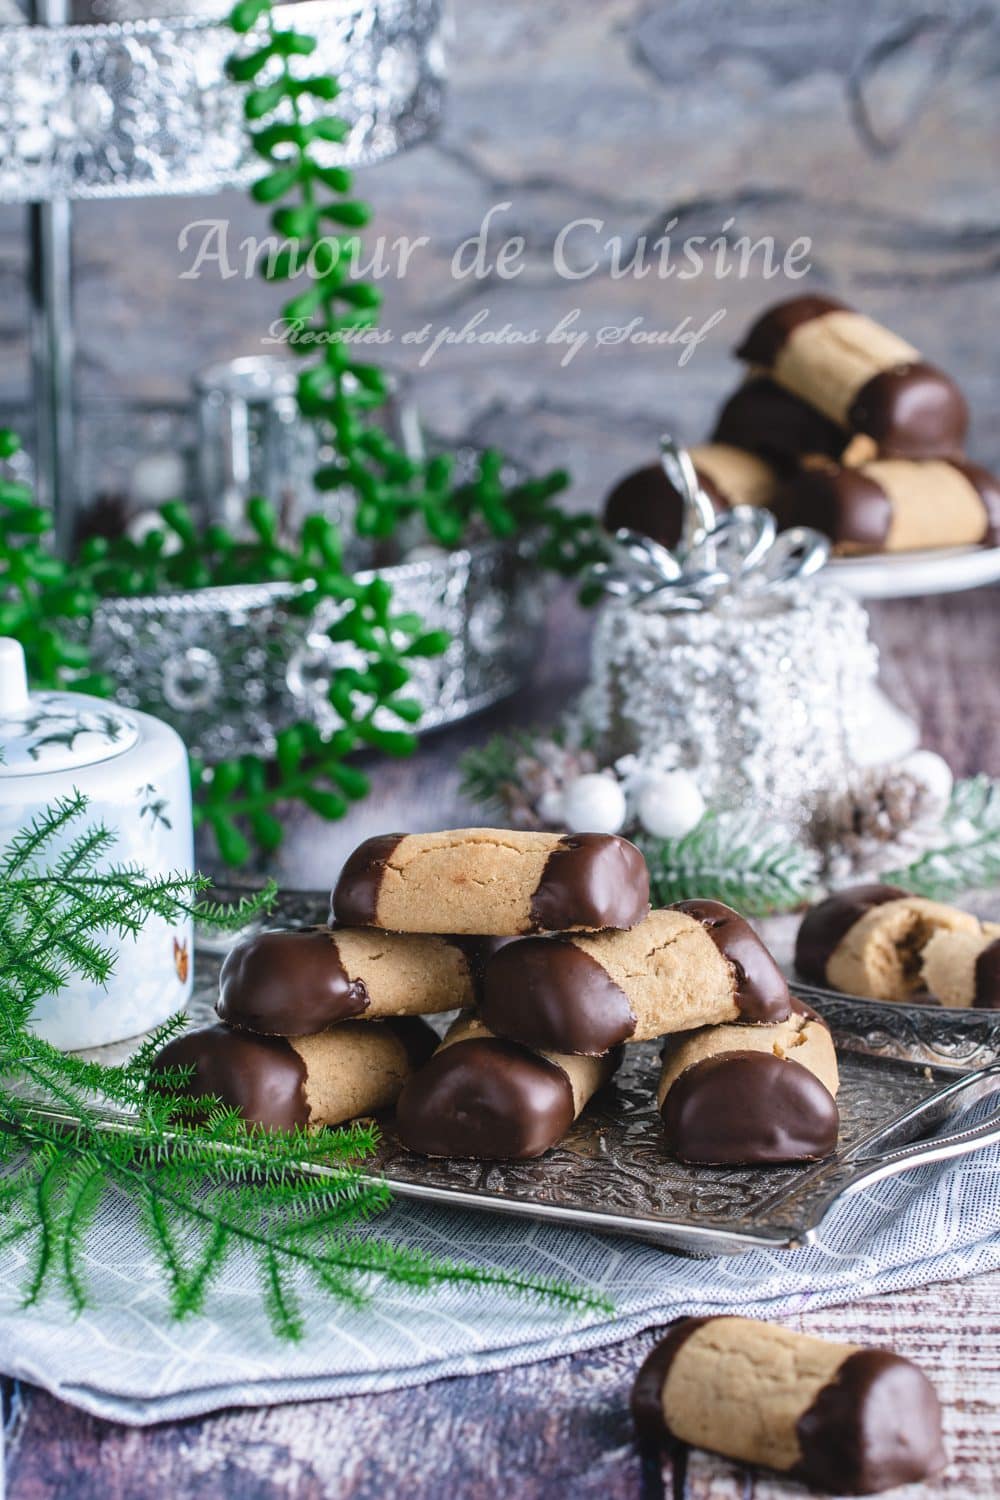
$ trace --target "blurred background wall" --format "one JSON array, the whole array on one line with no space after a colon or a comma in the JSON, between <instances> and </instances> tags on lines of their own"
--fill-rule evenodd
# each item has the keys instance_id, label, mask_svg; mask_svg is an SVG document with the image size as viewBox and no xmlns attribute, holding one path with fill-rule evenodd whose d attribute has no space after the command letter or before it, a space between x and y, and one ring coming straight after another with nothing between
<instances>
[{"instance_id":1,"label":"blurred background wall","mask_svg":"<svg viewBox=\"0 0 1000 1500\"><path fill-rule=\"evenodd\" d=\"M758 308L805 285L829 289L897 328L964 383L976 416L971 450L985 462L1000 463L1000 14L992 3L925 4L918 0L646 0L464 0L455 6L450 107L438 142L358 175L361 192L375 204L380 233L429 237L403 280L388 280L383 321L398 337L382 355L397 368L413 367L420 351L401 347L398 335L427 321L457 327L485 308L488 326L546 330L577 308L580 329L623 325L638 315L647 329L670 329L687 316L696 327L721 308L726 312L683 369L670 347L587 347L564 369L561 349L543 346L443 347L420 375L419 402L430 427L449 437L497 443L535 463L570 463L579 505L593 504L613 477L647 456L663 427L696 441L736 374L729 350ZM234 239L267 233L265 215L237 193L214 199L82 204L76 216L79 389L88 401L184 402L193 371L212 360L258 351L281 294L258 281L177 278L192 257L178 252L178 235L192 219L229 217ZM655 236L674 219L673 235L771 234L779 251L803 235L813 241L809 282L611 278L605 269L573 283L554 273L551 247L561 227L580 216L604 220L601 238ZM28 379L21 210L0 212L0 417L16 416ZM454 282L448 269L452 254L494 204L506 202L495 237L525 236L525 270L512 281Z\"/></svg>"}]
</instances>

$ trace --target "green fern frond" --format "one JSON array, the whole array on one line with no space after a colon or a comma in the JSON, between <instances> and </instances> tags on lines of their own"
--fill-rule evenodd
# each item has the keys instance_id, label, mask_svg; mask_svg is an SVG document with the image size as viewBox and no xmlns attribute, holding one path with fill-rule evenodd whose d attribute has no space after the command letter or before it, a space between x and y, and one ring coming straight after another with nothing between
<instances>
[{"instance_id":1,"label":"green fern frond","mask_svg":"<svg viewBox=\"0 0 1000 1500\"><path fill-rule=\"evenodd\" d=\"M639 833L634 838L646 857L650 872L652 898L655 905L667 905L680 900L704 897L720 900L750 916L795 909L808 901L816 891L819 873L819 855L802 845L789 841L764 820L753 815L708 812L694 829L680 839L658 840Z\"/></svg>"},{"instance_id":2,"label":"green fern frond","mask_svg":"<svg viewBox=\"0 0 1000 1500\"><path fill-rule=\"evenodd\" d=\"M886 873L882 878L922 896L932 899L948 899L963 891L990 887L1000 881L1000 783L983 774L957 783L943 823L941 842L906 867Z\"/></svg>"}]
</instances>

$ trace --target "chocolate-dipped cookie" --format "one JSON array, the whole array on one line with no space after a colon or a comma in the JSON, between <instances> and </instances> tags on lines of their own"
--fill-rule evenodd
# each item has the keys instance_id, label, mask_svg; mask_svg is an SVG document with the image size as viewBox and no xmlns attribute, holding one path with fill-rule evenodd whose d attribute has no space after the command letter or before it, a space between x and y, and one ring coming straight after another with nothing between
<instances>
[{"instance_id":1,"label":"chocolate-dipped cookie","mask_svg":"<svg viewBox=\"0 0 1000 1500\"><path fill-rule=\"evenodd\" d=\"M881 460L851 467L823 464L806 465L790 483L782 496L781 513L785 524L813 526L831 538L835 551L849 555L974 545L995 545L1000 539L1000 481L985 469L963 461L930 460L926 461Z\"/></svg>"},{"instance_id":2,"label":"chocolate-dipped cookie","mask_svg":"<svg viewBox=\"0 0 1000 1500\"><path fill-rule=\"evenodd\" d=\"M427 1014L470 1007L475 1000L473 961L458 943L439 936L386 934L373 929L312 929L263 932L238 943L227 956L221 971L217 1013L224 1023L266 1035L297 1036L313 1034L344 1020Z\"/></svg>"},{"instance_id":3,"label":"chocolate-dipped cookie","mask_svg":"<svg viewBox=\"0 0 1000 1500\"><path fill-rule=\"evenodd\" d=\"M362 1024L350 1021L317 1035L292 1038L252 1034L220 1024L186 1032L163 1047L152 1065L153 1086L193 1099L214 1098L239 1112L249 1125L276 1131L336 1125L393 1105L408 1075L431 1056L438 1040L432 1029L417 1017ZM169 1083L163 1074L181 1068L193 1070L183 1087Z\"/></svg>"},{"instance_id":4,"label":"chocolate-dipped cookie","mask_svg":"<svg viewBox=\"0 0 1000 1500\"><path fill-rule=\"evenodd\" d=\"M719 414L711 440L713 444L731 445L761 455L781 476L793 472L805 455L818 455L841 462L851 437L839 423L833 422L766 375L751 373L724 404Z\"/></svg>"},{"instance_id":5,"label":"chocolate-dipped cookie","mask_svg":"<svg viewBox=\"0 0 1000 1500\"><path fill-rule=\"evenodd\" d=\"M813 983L871 999L893 1001L906 1000L923 990L922 954L936 931L978 933L978 919L953 907L911 895L896 887L873 883L849 888L830 896L807 913L797 935L795 961L799 974Z\"/></svg>"},{"instance_id":6,"label":"chocolate-dipped cookie","mask_svg":"<svg viewBox=\"0 0 1000 1500\"><path fill-rule=\"evenodd\" d=\"M690 1444L750 1465L767 1467L827 1493L868 1494L931 1477L945 1467L940 1406L934 1387L913 1363L890 1352L831 1342L739 1316L681 1318L653 1350L638 1373L631 1400L638 1434L649 1443Z\"/></svg>"},{"instance_id":7,"label":"chocolate-dipped cookie","mask_svg":"<svg viewBox=\"0 0 1000 1500\"><path fill-rule=\"evenodd\" d=\"M736 353L748 363L767 372L780 385L846 430L868 436L881 456L914 459L960 456L968 425L968 410L961 392L951 377L923 361L914 347L874 321L825 296L806 295L773 306L756 321Z\"/></svg>"},{"instance_id":8,"label":"chocolate-dipped cookie","mask_svg":"<svg viewBox=\"0 0 1000 1500\"><path fill-rule=\"evenodd\" d=\"M947 1007L1000 1009L1000 923L982 923L977 930L954 930L940 929L933 933L921 954L921 985L941 1004Z\"/></svg>"},{"instance_id":9,"label":"chocolate-dipped cookie","mask_svg":"<svg viewBox=\"0 0 1000 1500\"><path fill-rule=\"evenodd\" d=\"M649 537L667 548L674 548L681 539L684 514L684 499L668 479L661 465L657 463L636 470L619 482L606 498L602 525L611 533L623 528ZM777 492L778 478L770 464L754 453L729 444L713 443L692 447L689 452L701 488L709 498L717 514L738 505L771 506Z\"/></svg>"},{"instance_id":10,"label":"chocolate-dipped cookie","mask_svg":"<svg viewBox=\"0 0 1000 1500\"><path fill-rule=\"evenodd\" d=\"M494 1160L535 1158L557 1144L597 1089L610 1078L619 1062L615 1054L596 1059L539 1052L495 1037L481 1021L461 1016L452 1026L435 1054L406 1084L397 1105L397 1127L401 1141L409 1149L424 1155Z\"/></svg>"},{"instance_id":11,"label":"chocolate-dipped cookie","mask_svg":"<svg viewBox=\"0 0 1000 1500\"><path fill-rule=\"evenodd\" d=\"M687 901L653 912L631 931L590 936L531 938L507 945L487 964L480 1011L484 1020L497 1034L530 1046L571 1054L598 1055L623 1041L639 1041L700 1026L739 1019L762 1022L785 1020L791 1008L787 983L764 944L738 914L716 901Z\"/></svg>"},{"instance_id":12,"label":"chocolate-dipped cookie","mask_svg":"<svg viewBox=\"0 0 1000 1500\"><path fill-rule=\"evenodd\" d=\"M828 1028L812 1010L793 998L793 1011L785 1021L757 1026L734 1024L710 1027L669 1040L665 1047L656 1101L664 1122L667 1148L682 1161L710 1164L768 1163L822 1159L836 1149L840 1118L835 1099L839 1082L835 1048Z\"/></svg>"},{"instance_id":13,"label":"chocolate-dipped cookie","mask_svg":"<svg viewBox=\"0 0 1000 1500\"><path fill-rule=\"evenodd\" d=\"M619 836L590 833L562 835L494 829L465 829L436 833L384 836L367 840L349 858L332 895L333 916L346 926L373 926L400 932L512 936L545 930L594 930L632 927L649 910L649 879L644 857L634 845Z\"/></svg>"}]
</instances>

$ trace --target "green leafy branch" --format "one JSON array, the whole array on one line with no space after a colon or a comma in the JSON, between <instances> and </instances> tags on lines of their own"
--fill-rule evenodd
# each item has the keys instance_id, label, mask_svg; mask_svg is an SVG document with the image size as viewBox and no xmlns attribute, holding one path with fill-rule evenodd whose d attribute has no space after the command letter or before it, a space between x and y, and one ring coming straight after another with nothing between
<instances>
[{"instance_id":1,"label":"green leafy branch","mask_svg":"<svg viewBox=\"0 0 1000 1500\"><path fill-rule=\"evenodd\" d=\"M250 1131L233 1110L184 1098L185 1071L159 1079L182 1096L150 1087L152 1061L168 1039L184 1027L182 1016L161 1027L126 1063L112 1067L60 1052L30 1031L31 1013L38 999L81 978L104 983L113 971L114 951L107 939L133 937L153 913L173 921L189 915L233 928L270 903L271 889L231 910L205 899L205 880L191 876L149 877L132 868L108 866L111 837L102 827L78 828L86 803L78 795L56 804L19 834L0 855L0 1246L19 1244L28 1251L25 1305L59 1289L77 1310L88 1303L85 1267L87 1234L103 1205L123 1200L133 1206L161 1270L168 1306L177 1319L200 1312L225 1267L233 1262L254 1275L273 1330L283 1338L303 1334L302 1292L310 1284L338 1301L359 1305L384 1283L416 1290L459 1284L539 1298L579 1311L605 1308L604 1300L563 1281L442 1260L377 1236L366 1226L388 1203L388 1188L363 1170L378 1141L373 1124L285 1134Z\"/></svg>"},{"instance_id":2,"label":"green leafy branch","mask_svg":"<svg viewBox=\"0 0 1000 1500\"><path fill-rule=\"evenodd\" d=\"M377 286L350 273L362 245L358 232L370 223L372 209L353 194L353 175L341 165L330 163L330 149L346 142L350 122L329 109L341 91L335 78L309 73L308 60L317 48L315 37L282 25L269 0L239 0L228 23L247 43L226 65L230 78L247 87L244 107L254 149L266 166L251 192L257 202L272 209L270 223L285 244L263 269L269 281L291 281L308 268L310 285L287 300L282 313L295 334L289 348L304 359L320 351L298 376L298 402L304 414L316 421L333 446L333 456L314 476L320 490L350 492L356 499L355 526L360 535L383 538L393 535L402 521L419 516L428 534L446 547L459 543L471 521L480 521L496 537L510 537L530 529L538 534L541 563L571 576L597 555L593 517L567 515L551 501L569 482L562 471L508 485L503 480L503 456L492 450L483 454L473 477L467 483L455 483L455 458L445 453L421 460L405 453L372 417L390 395L386 374L354 352L358 337L377 323L382 294Z\"/></svg>"},{"instance_id":3,"label":"green leafy branch","mask_svg":"<svg viewBox=\"0 0 1000 1500\"><path fill-rule=\"evenodd\" d=\"M746 915L760 916L801 907L817 893L820 857L810 847L790 842L756 814L709 811L683 838L662 840L640 833L633 835L649 866L653 905L667 905L677 901L707 896L724 902Z\"/></svg>"}]
</instances>

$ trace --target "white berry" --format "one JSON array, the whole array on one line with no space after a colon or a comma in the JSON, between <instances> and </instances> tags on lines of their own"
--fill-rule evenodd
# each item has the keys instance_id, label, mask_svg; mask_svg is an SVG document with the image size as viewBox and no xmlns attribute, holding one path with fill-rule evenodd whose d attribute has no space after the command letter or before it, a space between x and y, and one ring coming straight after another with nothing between
<instances>
[{"instance_id":1,"label":"white berry","mask_svg":"<svg viewBox=\"0 0 1000 1500\"><path fill-rule=\"evenodd\" d=\"M627 811L625 794L617 782L609 776L599 773L588 773L580 776L568 784L563 794L561 811L562 821L571 832L617 833L625 823Z\"/></svg>"},{"instance_id":2,"label":"white berry","mask_svg":"<svg viewBox=\"0 0 1000 1500\"><path fill-rule=\"evenodd\" d=\"M645 831L654 837L664 839L681 838L698 825L705 813L705 802L693 776L684 769L648 778L639 791L636 810L638 818Z\"/></svg>"}]
</instances>

